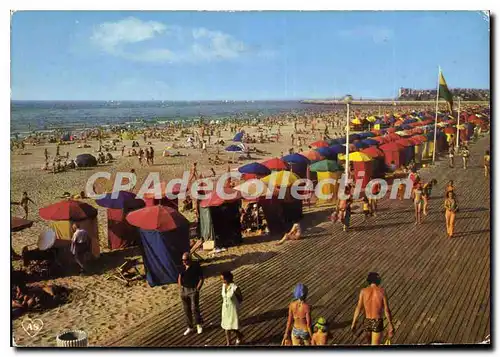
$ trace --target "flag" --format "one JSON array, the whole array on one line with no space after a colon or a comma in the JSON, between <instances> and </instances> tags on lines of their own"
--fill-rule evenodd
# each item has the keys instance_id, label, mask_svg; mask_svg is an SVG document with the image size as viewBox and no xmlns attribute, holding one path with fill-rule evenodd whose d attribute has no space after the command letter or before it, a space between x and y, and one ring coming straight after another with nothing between
<instances>
[{"instance_id":1,"label":"flag","mask_svg":"<svg viewBox=\"0 0 500 357\"><path fill-rule=\"evenodd\" d=\"M452 94L449 90L446 81L440 69L439 76L439 91L438 98L441 98L447 101L449 108L449 110L452 114L453 102L453 98Z\"/></svg>"}]
</instances>

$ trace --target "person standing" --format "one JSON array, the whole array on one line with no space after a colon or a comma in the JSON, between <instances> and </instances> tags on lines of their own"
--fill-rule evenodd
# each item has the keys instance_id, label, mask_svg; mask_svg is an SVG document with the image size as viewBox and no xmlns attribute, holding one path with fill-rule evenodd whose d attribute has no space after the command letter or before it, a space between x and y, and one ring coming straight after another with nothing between
<instances>
[{"instance_id":1,"label":"person standing","mask_svg":"<svg viewBox=\"0 0 500 357\"><path fill-rule=\"evenodd\" d=\"M469 158L470 156L470 152L466 145L464 146L461 153L463 161L463 168L467 170Z\"/></svg>"},{"instance_id":2,"label":"person standing","mask_svg":"<svg viewBox=\"0 0 500 357\"><path fill-rule=\"evenodd\" d=\"M372 216L377 216L376 212L377 208L377 202L378 198L377 198L381 190L381 186L379 182L376 182L372 187L372 194L370 195L369 202L371 213Z\"/></svg>"},{"instance_id":3,"label":"person standing","mask_svg":"<svg viewBox=\"0 0 500 357\"><path fill-rule=\"evenodd\" d=\"M383 288L379 286L381 282L381 278L379 274L375 272L369 272L367 279L369 286L361 290L351 326L351 331L354 332L359 315L364 310L365 319L364 322L364 328L366 340L373 345L380 345L382 340L383 324L383 313L388 321L388 337L391 338L393 336L394 330L392 319L387 297Z\"/></svg>"},{"instance_id":4,"label":"person standing","mask_svg":"<svg viewBox=\"0 0 500 357\"><path fill-rule=\"evenodd\" d=\"M315 325L314 326L314 332L312 336L311 343L311 345L316 346L314 345L323 346L328 344L328 339L330 338L330 334L328 330L328 325L327 320L323 317L319 317Z\"/></svg>"},{"instance_id":5,"label":"person standing","mask_svg":"<svg viewBox=\"0 0 500 357\"><path fill-rule=\"evenodd\" d=\"M71 226L74 231L72 238L70 250L74 256L76 262L80 268L80 274L86 273L85 266L87 255L90 251L91 245L90 238L87 231L81 228L75 223Z\"/></svg>"},{"instance_id":6,"label":"person standing","mask_svg":"<svg viewBox=\"0 0 500 357\"><path fill-rule=\"evenodd\" d=\"M424 184L422 190L423 208L423 215L426 216L428 215L428 206L432 191L432 188L437 184L437 180L433 179L431 181Z\"/></svg>"},{"instance_id":7,"label":"person standing","mask_svg":"<svg viewBox=\"0 0 500 357\"><path fill-rule=\"evenodd\" d=\"M448 191L444 202L445 212L446 227L447 233L448 238L452 238L454 231L454 227L455 223L456 213L458 210L458 204L456 200L456 196L453 191Z\"/></svg>"},{"instance_id":8,"label":"person standing","mask_svg":"<svg viewBox=\"0 0 500 357\"><path fill-rule=\"evenodd\" d=\"M487 150L483 158L484 172L484 176L487 177L489 176L490 172L490 152L491 151Z\"/></svg>"},{"instance_id":9,"label":"person standing","mask_svg":"<svg viewBox=\"0 0 500 357\"><path fill-rule=\"evenodd\" d=\"M202 321L199 304L199 294L204 282L203 272L201 267L198 262L192 260L189 253L185 252L182 256L183 271L178 275L178 281L186 322L188 327L184 333L184 337L194 331L194 326L195 324L199 335L203 332ZM193 314L194 316L194 325L193 322Z\"/></svg>"},{"instance_id":10,"label":"person standing","mask_svg":"<svg viewBox=\"0 0 500 357\"><path fill-rule=\"evenodd\" d=\"M150 146L150 159L151 165L154 165L154 150L152 146Z\"/></svg>"},{"instance_id":11,"label":"person standing","mask_svg":"<svg viewBox=\"0 0 500 357\"><path fill-rule=\"evenodd\" d=\"M338 206L339 218L341 221L343 225L343 231L347 231L350 225L351 209L352 204L353 200L351 193L351 189L348 185L345 190L344 197L340 199L339 198Z\"/></svg>"},{"instance_id":12,"label":"person standing","mask_svg":"<svg viewBox=\"0 0 500 357\"><path fill-rule=\"evenodd\" d=\"M413 190L414 203L415 217L415 225L420 224L421 224L421 215L424 204L424 201L422 196L423 194L422 186L420 182L421 181L416 181Z\"/></svg>"},{"instance_id":13,"label":"person standing","mask_svg":"<svg viewBox=\"0 0 500 357\"><path fill-rule=\"evenodd\" d=\"M452 168L454 167L454 147L452 146L450 146L449 151L448 158L449 156L449 167Z\"/></svg>"},{"instance_id":14,"label":"person standing","mask_svg":"<svg viewBox=\"0 0 500 357\"><path fill-rule=\"evenodd\" d=\"M311 308L306 302L308 291L307 287L304 284L300 283L295 287L294 294L294 301L289 304L288 318L285 332L283 342L288 341L291 337L292 345L296 346L299 345L309 346L312 334L311 327L311 318L310 314Z\"/></svg>"},{"instance_id":15,"label":"person standing","mask_svg":"<svg viewBox=\"0 0 500 357\"><path fill-rule=\"evenodd\" d=\"M28 219L29 208L28 206L29 202L35 204L34 201L29 198L27 193L26 190L23 194L20 204L23 209L25 213L23 218L26 219Z\"/></svg>"},{"instance_id":16,"label":"person standing","mask_svg":"<svg viewBox=\"0 0 500 357\"><path fill-rule=\"evenodd\" d=\"M231 332L235 332L236 337L235 345L239 345L242 341L243 335L239 330L240 327L239 322L239 313L240 305L243 301L241 291L237 285L233 281L233 276L231 272L227 271L221 273L222 283L222 303L221 322L221 326L225 331L227 346L231 345Z\"/></svg>"}]
</instances>

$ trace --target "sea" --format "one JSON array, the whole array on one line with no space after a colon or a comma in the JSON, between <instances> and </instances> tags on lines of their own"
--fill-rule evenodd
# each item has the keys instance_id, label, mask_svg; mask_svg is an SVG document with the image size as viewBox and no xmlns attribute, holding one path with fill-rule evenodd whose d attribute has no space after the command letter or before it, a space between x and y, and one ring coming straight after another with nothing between
<instances>
[{"instance_id":1,"label":"sea","mask_svg":"<svg viewBox=\"0 0 500 357\"><path fill-rule=\"evenodd\" d=\"M11 135L18 134L24 134L34 131L48 131L56 129L68 130L90 128L102 126L151 124L169 122L204 120L251 119L287 112L294 113L318 109L318 105L303 103L299 101L204 101L200 102L162 101L11 101Z\"/></svg>"}]
</instances>

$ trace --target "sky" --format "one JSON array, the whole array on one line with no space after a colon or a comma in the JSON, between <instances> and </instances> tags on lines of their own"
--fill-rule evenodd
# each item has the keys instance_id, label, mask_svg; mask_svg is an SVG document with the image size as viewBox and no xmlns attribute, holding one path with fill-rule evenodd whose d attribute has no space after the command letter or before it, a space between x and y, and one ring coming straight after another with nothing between
<instances>
[{"instance_id":1,"label":"sky","mask_svg":"<svg viewBox=\"0 0 500 357\"><path fill-rule=\"evenodd\" d=\"M234 12L60 11L20 11L11 17L11 96L13 100L254 100L309 99L339 97L346 94L366 98L393 98L399 87L432 89L436 87L439 65L450 88L489 88L490 76L489 20L482 12L367 12L344 11L320 12Z\"/></svg>"}]
</instances>

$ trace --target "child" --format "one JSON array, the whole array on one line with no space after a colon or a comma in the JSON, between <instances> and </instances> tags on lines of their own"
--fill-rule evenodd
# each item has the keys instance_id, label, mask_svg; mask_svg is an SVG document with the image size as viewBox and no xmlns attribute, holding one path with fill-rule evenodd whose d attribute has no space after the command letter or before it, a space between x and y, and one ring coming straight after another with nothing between
<instances>
[{"instance_id":1,"label":"child","mask_svg":"<svg viewBox=\"0 0 500 357\"><path fill-rule=\"evenodd\" d=\"M364 221L366 221L371 214L370 206L368 198L365 196L363 199L363 206L362 204L364 216Z\"/></svg>"},{"instance_id":2,"label":"child","mask_svg":"<svg viewBox=\"0 0 500 357\"><path fill-rule=\"evenodd\" d=\"M328 327L326 319L323 317L319 317L314 327L314 332L312 336L311 342L311 346L312 345L322 346L327 345L329 336Z\"/></svg>"}]
</instances>

